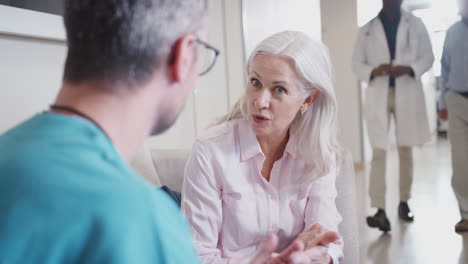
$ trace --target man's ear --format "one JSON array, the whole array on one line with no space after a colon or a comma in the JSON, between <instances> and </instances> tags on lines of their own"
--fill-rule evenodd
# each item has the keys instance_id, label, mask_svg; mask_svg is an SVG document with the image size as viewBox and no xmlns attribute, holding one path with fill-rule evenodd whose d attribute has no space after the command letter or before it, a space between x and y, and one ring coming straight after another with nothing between
<instances>
[{"instance_id":1,"label":"man's ear","mask_svg":"<svg viewBox=\"0 0 468 264\"><path fill-rule=\"evenodd\" d=\"M318 97L320 93L320 90L315 88L314 88L310 95L305 99L303 104L302 105L300 110L304 113L305 112L310 108L313 103Z\"/></svg>"},{"instance_id":2,"label":"man's ear","mask_svg":"<svg viewBox=\"0 0 468 264\"><path fill-rule=\"evenodd\" d=\"M184 34L173 44L169 58L168 63L168 68L172 82L182 82L187 79L191 72L195 70L197 66L196 61L197 60L196 37L192 34Z\"/></svg>"}]
</instances>

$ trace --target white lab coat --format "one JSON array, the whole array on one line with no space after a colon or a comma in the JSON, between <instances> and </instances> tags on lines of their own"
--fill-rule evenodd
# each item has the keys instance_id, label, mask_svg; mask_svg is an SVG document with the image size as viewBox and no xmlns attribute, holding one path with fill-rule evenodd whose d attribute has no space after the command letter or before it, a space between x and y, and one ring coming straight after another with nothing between
<instances>
[{"instance_id":1,"label":"white lab coat","mask_svg":"<svg viewBox=\"0 0 468 264\"><path fill-rule=\"evenodd\" d=\"M414 70L415 78L405 75L395 79L395 103L397 138L397 144L403 146L410 146L421 145L430 140L430 132L423 88L421 80L421 76L432 67L434 57L429 36L423 22L418 18L406 11L402 11L400 22L397 33L396 55L392 65L408 65ZM387 64L391 62L391 58L384 29L380 19L376 17L360 29L353 55L353 69L360 80L369 83L366 92L365 115L367 123L368 132L371 144L374 148L387 149L389 141L388 128L387 102L389 85L389 76L377 77L370 81L371 71L382 64Z\"/></svg>"}]
</instances>

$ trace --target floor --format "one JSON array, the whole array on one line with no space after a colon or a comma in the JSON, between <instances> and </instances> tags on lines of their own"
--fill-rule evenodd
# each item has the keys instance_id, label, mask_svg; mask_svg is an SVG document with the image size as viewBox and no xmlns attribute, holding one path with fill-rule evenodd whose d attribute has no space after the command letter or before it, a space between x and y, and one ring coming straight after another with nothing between
<instances>
[{"instance_id":1,"label":"floor","mask_svg":"<svg viewBox=\"0 0 468 264\"><path fill-rule=\"evenodd\" d=\"M439 264L468 264L468 234L461 236L454 232L454 226L460 219L456 200L451 187L451 175L450 146L446 139L439 139L438 142L429 144L419 149L414 149L415 173L412 192L412 199L408 202L415 215L415 220L412 224L400 221L397 214L398 198L398 161L396 149L392 149L388 155L387 178L387 214L393 228L387 235L378 230L369 228L365 221L365 217L375 213L375 209L370 207L367 188L369 180L369 167L356 173L357 181L358 205L361 257L361 264L386 264L390 263Z\"/></svg>"}]
</instances>

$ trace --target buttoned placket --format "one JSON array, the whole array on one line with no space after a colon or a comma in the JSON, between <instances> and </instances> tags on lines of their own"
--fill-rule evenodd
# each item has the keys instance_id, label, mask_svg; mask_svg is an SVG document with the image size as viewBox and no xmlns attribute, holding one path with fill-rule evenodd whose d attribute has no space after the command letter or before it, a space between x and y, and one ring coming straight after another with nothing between
<instances>
[{"instance_id":1,"label":"buttoned placket","mask_svg":"<svg viewBox=\"0 0 468 264\"><path fill-rule=\"evenodd\" d=\"M270 175L270 181L267 181L261 174L261 169L265 161L265 157L260 158L259 171L258 169L259 176L262 180L264 186L265 196L267 198L268 208L268 217L267 233L276 233L278 232L280 217L280 212L279 208L280 202L278 182L280 176L281 164L284 162L285 156L284 154L283 157L274 163Z\"/></svg>"},{"instance_id":2,"label":"buttoned placket","mask_svg":"<svg viewBox=\"0 0 468 264\"><path fill-rule=\"evenodd\" d=\"M276 185L279 174L279 167L282 161L283 160L279 160L273 164L272 170L270 174L270 188L269 188L271 204L273 205L270 212L271 217L270 218L271 220L269 228L270 233L275 233L278 231L279 221L279 195L277 185Z\"/></svg>"}]
</instances>

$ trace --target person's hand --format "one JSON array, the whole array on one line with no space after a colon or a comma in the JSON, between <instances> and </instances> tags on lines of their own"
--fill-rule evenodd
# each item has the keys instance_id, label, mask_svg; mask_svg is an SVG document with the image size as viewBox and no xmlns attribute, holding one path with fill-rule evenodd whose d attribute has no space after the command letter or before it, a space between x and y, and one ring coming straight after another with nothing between
<instances>
[{"instance_id":1,"label":"person's hand","mask_svg":"<svg viewBox=\"0 0 468 264\"><path fill-rule=\"evenodd\" d=\"M448 118L448 113L447 109L442 109L438 112L438 116L441 120L446 121Z\"/></svg>"},{"instance_id":2,"label":"person's hand","mask_svg":"<svg viewBox=\"0 0 468 264\"><path fill-rule=\"evenodd\" d=\"M304 263L315 264L328 264L332 263L331 258L331 257L328 253L328 248L323 246L315 246L303 252L305 253L301 255L293 255L292 254L291 259L295 261L306 261L301 259L304 258L304 254L307 261Z\"/></svg>"},{"instance_id":3,"label":"person's hand","mask_svg":"<svg viewBox=\"0 0 468 264\"><path fill-rule=\"evenodd\" d=\"M410 75L414 74L412 68L408 66L403 66L399 65L401 66L394 66L391 68L391 72L390 74L391 76L396 78L405 75Z\"/></svg>"},{"instance_id":4,"label":"person's hand","mask_svg":"<svg viewBox=\"0 0 468 264\"><path fill-rule=\"evenodd\" d=\"M270 235L267 240L264 241L259 252L251 264L309 264L311 259L307 256L304 251L304 245L301 241L296 241L289 246L289 247L279 254L274 253L276 248L278 245L278 237L275 235Z\"/></svg>"},{"instance_id":5,"label":"person's hand","mask_svg":"<svg viewBox=\"0 0 468 264\"><path fill-rule=\"evenodd\" d=\"M329 231L325 229L319 224L314 224L310 229L298 235L295 241L300 241L305 244L305 249L304 253L300 256L293 255L292 258L294 261L300 261L304 254L307 261L306 263L327 264L331 263L331 258L328 252L328 247L330 243L341 244L340 236L337 232Z\"/></svg>"},{"instance_id":6,"label":"person's hand","mask_svg":"<svg viewBox=\"0 0 468 264\"><path fill-rule=\"evenodd\" d=\"M298 235L295 241L301 241L304 245L306 250L316 246L321 246L328 247L329 243L341 244L340 237L338 233L333 231L329 231L325 229L319 224L314 224L310 229Z\"/></svg>"},{"instance_id":7,"label":"person's hand","mask_svg":"<svg viewBox=\"0 0 468 264\"><path fill-rule=\"evenodd\" d=\"M275 251L278 244L278 237L275 235L271 235L263 242L259 252L251 264L293 264L330 263L331 259L328 253L327 247L331 243L341 244L340 237L338 233L326 230L320 224L315 224L308 230L300 234L292 244L282 252L278 254Z\"/></svg>"},{"instance_id":8,"label":"person's hand","mask_svg":"<svg viewBox=\"0 0 468 264\"><path fill-rule=\"evenodd\" d=\"M374 69L373 70L371 73L371 78L373 78L381 76L389 76L391 73L392 69L392 65L390 64L383 64Z\"/></svg>"}]
</instances>

